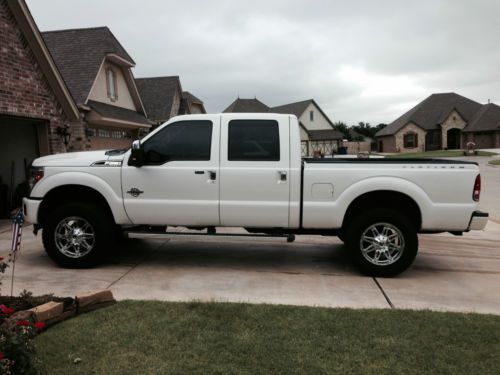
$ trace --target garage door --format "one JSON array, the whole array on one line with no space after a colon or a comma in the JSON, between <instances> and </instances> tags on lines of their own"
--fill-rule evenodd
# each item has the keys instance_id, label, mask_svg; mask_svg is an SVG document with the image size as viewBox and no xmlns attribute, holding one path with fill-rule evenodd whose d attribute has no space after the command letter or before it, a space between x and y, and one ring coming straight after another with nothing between
<instances>
[{"instance_id":1,"label":"garage door","mask_svg":"<svg viewBox=\"0 0 500 375\"><path fill-rule=\"evenodd\" d=\"M9 212L13 209L20 206L22 197L27 193L27 170L35 158L39 156L39 144L38 129L43 129L43 124L38 120L9 117L0 117L0 217L4 218L8 216Z\"/></svg>"}]
</instances>

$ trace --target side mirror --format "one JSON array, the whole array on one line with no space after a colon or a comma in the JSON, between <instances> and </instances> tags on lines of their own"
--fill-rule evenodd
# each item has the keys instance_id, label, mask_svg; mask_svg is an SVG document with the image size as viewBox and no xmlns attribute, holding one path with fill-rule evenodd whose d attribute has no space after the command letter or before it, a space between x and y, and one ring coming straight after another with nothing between
<instances>
[{"instance_id":1,"label":"side mirror","mask_svg":"<svg viewBox=\"0 0 500 375\"><path fill-rule=\"evenodd\" d=\"M144 163L144 154L142 146L140 140L135 140L132 144L131 150L131 154L128 161L128 165L133 166L139 167L143 165Z\"/></svg>"}]
</instances>

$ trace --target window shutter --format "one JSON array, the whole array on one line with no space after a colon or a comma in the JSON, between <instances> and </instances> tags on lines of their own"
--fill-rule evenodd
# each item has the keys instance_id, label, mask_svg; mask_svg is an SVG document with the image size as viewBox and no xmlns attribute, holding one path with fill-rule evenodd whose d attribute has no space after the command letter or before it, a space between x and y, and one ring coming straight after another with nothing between
<instances>
[{"instance_id":1,"label":"window shutter","mask_svg":"<svg viewBox=\"0 0 500 375\"><path fill-rule=\"evenodd\" d=\"M414 147L417 148L418 146L418 135L416 132L414 135Z\"/></svg>"}]
</instances>

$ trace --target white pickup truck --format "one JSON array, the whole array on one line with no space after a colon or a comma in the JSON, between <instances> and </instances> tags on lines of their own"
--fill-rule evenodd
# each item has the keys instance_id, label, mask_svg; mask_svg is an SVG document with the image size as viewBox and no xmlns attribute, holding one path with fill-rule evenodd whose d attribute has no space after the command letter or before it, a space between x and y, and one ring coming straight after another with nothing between
<instances>
[{"instance_id":1,"label":"white pickup truck","mask_svg":"<svg viewBox=\"0 0 500 375\"><path fill-rule=\"evenodd\" d=\"M200 230L199 235L218 236L217 227L244 227L249 237L275 236L293 241L295 234L307 234L337 236L344 241L353 260L364 273L379 276L393 276L408 268L418 252L418 233L450 232L456 234L485 228L489 214L477 211L481 185L478 165L472 162L420 159L301 159L299 124L296 116L279 114L234 114L188 115L174 118L132 145L130 150L99 151L59 154L35 159L32 170L32 192L23 202L27 220L34 223L35 232L42 228L43 244L49 256L60 265L68 267L84 267L92 265L112 246L117 230L154 235L175 236L167 226L182 226Z\"/></svg>"}]
</instances>

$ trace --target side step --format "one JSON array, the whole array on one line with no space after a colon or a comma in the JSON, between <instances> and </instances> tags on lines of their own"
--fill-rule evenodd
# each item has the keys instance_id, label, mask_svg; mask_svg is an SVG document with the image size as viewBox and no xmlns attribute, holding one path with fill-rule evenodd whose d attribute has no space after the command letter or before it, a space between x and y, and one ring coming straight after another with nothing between
<instances>
[{"instance_id":1,"label":"side step","mask_svg":"<svg viewBox=\"0 0 500 375\"><path fill-rule=\"evenodd\" d=\"M144 231L134 232L124 232L128 238L157 239L178 239L183 238L193 240L200 240L204 241L208 238L220 238L241 241L245 241L250 239L260 241L267 241L275 239L278 240L284 240L289 243L295 241L295 235L291 234L277 234L273 235L267 234L220 233L207 233L173 232L148 232Z\"/></svg>"}]
</instances>

